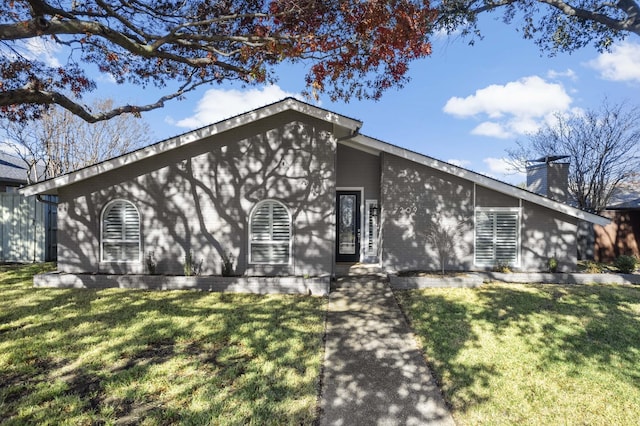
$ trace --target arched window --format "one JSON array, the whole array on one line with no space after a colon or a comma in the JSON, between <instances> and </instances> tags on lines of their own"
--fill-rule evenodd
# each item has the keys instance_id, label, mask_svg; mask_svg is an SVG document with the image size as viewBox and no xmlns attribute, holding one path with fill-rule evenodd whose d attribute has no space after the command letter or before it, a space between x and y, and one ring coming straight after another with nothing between
<instances>
[{"instance_id":1,"label":"arched window","mask_svg":"<svg viewBox=\"0 0 640 426\"><path fill-rule=\"evenodd\" d=\"M257 204L250 216L249 245L249 263L258 264L289 264L290 260L291 244L291 217L287 208L280 202L273 200L265 200Z\"/></svg>"},{"instance_id":2,"label":"arched window","mask_svg":"<svg viewBox=\"0 0 640 426\"><path fill-rule=\"evenodd\" d=\"M140 262L140 217L136 208L131 202L124 200L114 200L106 205L102 212L101 225L101 260L107 262Z\"/></svg>"}]
</instances>

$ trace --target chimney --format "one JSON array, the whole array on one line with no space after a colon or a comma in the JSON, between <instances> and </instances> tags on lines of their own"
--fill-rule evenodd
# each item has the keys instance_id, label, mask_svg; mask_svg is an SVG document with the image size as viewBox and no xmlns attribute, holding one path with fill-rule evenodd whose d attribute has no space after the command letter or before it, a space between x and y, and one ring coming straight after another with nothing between
<instances>
[{"instance_id":1,"label":"chimney","mask_svg":"<svg viewBox=\"0 0 640 426\"><path fill-rule=\"evenodd\" d=\"M556 201L566 203L568 199L568 190L569 162L560 160L566 160L570 156L562 155L547 156L534 160L528 160L526 168L527 176L527 188L528 190L547 197Z\"/></svg>"}]
</instances>

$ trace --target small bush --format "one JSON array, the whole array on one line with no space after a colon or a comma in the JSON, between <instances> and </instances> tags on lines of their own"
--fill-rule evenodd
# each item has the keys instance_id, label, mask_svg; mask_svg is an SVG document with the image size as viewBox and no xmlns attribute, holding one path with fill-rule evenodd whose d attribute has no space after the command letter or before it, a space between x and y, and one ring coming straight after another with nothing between
<instances>
[{"instance_id":1,"label":"small bush","mask_svg":"<svg viewBox=\"0 0 640 426\"><path fill-rule=\"evenodd\" d=\"M628 273L626 274L632 273L636 270L638 263L638 259L634 256L624 255L620 255L615 261L614 266L622 273Z\"/></svg>"},{"instance_id":2,"label":"small bush","mask_svg":"<svg viewBox=\"0 0 640 426\"><path fill-rule=\"evenodd\" d=\"M185 255L184 262L184 275L186 276L199 275L201 271L203 262L202 260L198 263L196 263L193 253L190 249Z\"/></svg>"},{"instance_id":3,"label":"small bush","mask_svg":"<svg viewBox=\"0 0 640 426\"><path fill-rule=\"evenodd\" d=\"M149 274L154 275L156 274L157 265L155 257L155 252L153 251L149 251L145 260L146 262L147 270Z\"/></svg>"},{"instance_id":4,"label":"small bush","mask_svg":"<svg viewBox=\"0 0 640 426\"><path fill-rule=\"evenodd\" d=\"M233 260L234 260L233 256L229 253L223 253L222 256L222 276L227 277L233 276L234 274L234 267Z\"/></svg>"},{"instance_id":5,"label":"small bush","mask_svg":"<svg viewBox=\"0 0 640 426\"><path fill-rule=\"evenodd\" d=\"M602 273L603 271L603 266L593 261L586 261L584 265L584 272L593 274L598 273Z\"/></svg>"},{"instance_id":6,"label":"small bush","mask_svg":"<svg viewBox=\"0 0 640 426\"><path fill-rule=\"evenodd\" d=\"M510 266L508 262L502 261L498 261L495 265L493 269L493 272L506 273L511 273L512 271Z\"/></svg>"},{"instance_id":7,"label":"small bush","mask_svg":"<svg viewBox=\"0 0 640 426\"><path fill-rule=\"evenodd\" d=\"M558 260L554 257L553 257L549 259L548 263L548 267L550 272L553 273L557 272L558 266Z\"/></svg>"}]
</instances>

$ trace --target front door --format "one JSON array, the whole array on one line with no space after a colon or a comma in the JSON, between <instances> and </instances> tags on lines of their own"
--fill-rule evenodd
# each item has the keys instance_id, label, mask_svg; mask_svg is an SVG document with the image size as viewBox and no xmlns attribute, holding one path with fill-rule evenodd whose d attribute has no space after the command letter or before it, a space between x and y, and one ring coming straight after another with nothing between
<instances>
[{"instance_id":1,"label":"front door","mask_svg":"<svg viewBox=\"0 0 640 426\"><path fill-rule=\"evenodd\" d=\"M336 210L336 261L341 262L358 262L360 259L360 213L361 193L358 191L337 191Z\"/></svg>"}]
</instances>

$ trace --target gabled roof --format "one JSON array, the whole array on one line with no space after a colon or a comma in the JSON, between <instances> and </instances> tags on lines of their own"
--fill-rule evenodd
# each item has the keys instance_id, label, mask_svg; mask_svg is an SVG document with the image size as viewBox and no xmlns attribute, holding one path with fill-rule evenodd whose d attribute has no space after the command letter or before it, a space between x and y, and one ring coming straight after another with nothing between
<instances>
[{"instance_id":1,"label":"gabled roof","mask_svg":"<svg viewBox=\"0 0 640 426\"><path fill-rule=\"evenodd\" d=\"M364 135L359 134L347 141L340 141L345 145L375 154L385 152L432 168L461 178L502 193L561 212L575 218L604 226L610 223L610 219L581 210L534 193L455 165L394 145Z\"/></svg>"},{"instance_id":2,"label":"gabled roof","mask_svg":"<svg viewBox=\"0 0 640 426\"><path fill-rule=\"evenodd\" d=\"M606 210L640 210L640 181L638 177L621 183L612 196L608 206L607 205Z\"/></svg>"},{"instance_id":3,"label":"gabled roof","mask_svg":"<svg viewBox=\"0 0 640 426\"><path fill-rule=\"evenodd\" d=\"M98 175L200 140L207 137L225 132L277 114L290 109L333 124L335 129L349 136L340 139L342 144L373 153L386 152L470 181L481 186L555 210L576 218L604 226L609 223L609 219L583 211L472 171L366 136L357 134L363 122L300 101L293 98L286 99L160 142L138 150L59 177L28 186L19 191L25 195L44 194L56 194L58 189Z\"/></svg>"},{"instance_id":4,"label":"gabled roof","mask_svg":"<svg viewBox=\"0 0 640 426\"><path fill-rule=\"evenodd\" d=\"M0 151L0 180L5 181L10 181L18 183L27 183L28 166L25 161L20 158L7 153Z\"/></svg>"},{"instance_id":5,"label":"gabled roof","mask_svg":"<svg viewBox=\"0 0 640 426\"><path fill-rule=\"evenodd\" d=\"M184 146L214 135L223 133L233 129L247 125L258 120L264 119L286 111L295 111L325 121L334 125L334 130L341 129L341 133L350 135L356 133L362 125L361 121L320 108L293 98L287 98L277 102L177 136L120 156L98 163L58 177L47 180L22 188L20 192L25 195L44 194L57 194L58 189L93 177L105 172L116 169L179 147Z\"/></svg>"}]
</instances>

